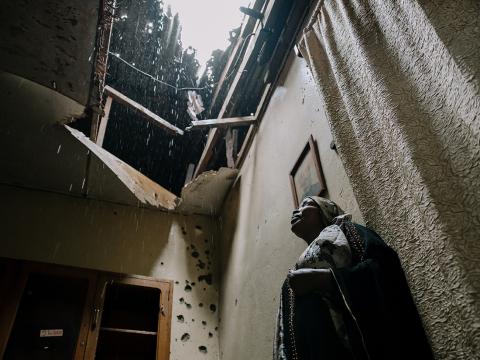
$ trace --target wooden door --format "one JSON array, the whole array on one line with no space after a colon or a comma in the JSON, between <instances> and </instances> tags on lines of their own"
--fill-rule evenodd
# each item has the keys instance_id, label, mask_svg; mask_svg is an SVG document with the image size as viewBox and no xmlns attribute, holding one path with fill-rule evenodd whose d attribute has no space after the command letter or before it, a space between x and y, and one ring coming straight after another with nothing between
<instances>
[{"instance_id":1,"label":"wooden door","mask_svg":"<svg viewBox=\"0 0 480 360\"><path fill-rule=\"evenodd\" d=\"M87 341L86 359L106 360L113 359L165 360L169 359L170 343L170 330L173 282L159 280L138 276L131 276L115 274L110 274L102 277L98 282L94 308L95 315L92 319Z\"/></svg>"},{"instance_id":2,"label":"wooden door","mask_svg":"<svg viewBox=\"0 0 480 360\"><path fill-rule=\"evenodd\" d=\"M4 348L3 359L62 359L69 359L80 360L84 358L89 321L91 314L92 303L95 293L97 273L92 271L38 263L22 263L20 274L17 279L20 296L17 297L13 323L10 327L8 339Z\"/></svg>"}]
</instances>

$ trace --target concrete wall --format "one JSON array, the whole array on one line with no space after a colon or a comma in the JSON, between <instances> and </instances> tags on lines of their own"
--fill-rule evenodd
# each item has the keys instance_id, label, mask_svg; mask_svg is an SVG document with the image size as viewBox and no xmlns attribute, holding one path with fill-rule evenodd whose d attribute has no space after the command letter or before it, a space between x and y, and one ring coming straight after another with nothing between
<instances>
[{"instance_id":1,"label":"concrete wall","mask_svg":"<svg viewBox=\"0 0 480 360\"><path fill-rule=\"evenodd\" d=\"M201 216L182 216L125 206L44 192L34 191L7 186L0 186L0 195L3 205L0 210L2 228L0 256L46 262L95 269L151 276L156 278L174 280L174 291L171 348L171 360L188 359L218 359L218 338L216 329L218 324L218 284L215 257L216 225L210 218ZM213 274L212 286L198 279L199 275ZM199 352L199 346L207 346L207 354ZM189 334L189 340L181 341L183 334ZM184 290L187 283L192 287L190 291ZM183 315L183 322L178 321L177 315Z\"/></svg>"},{"instance_id":2,"label":"concrete wall","mask_svg":"<svg viewBox=\"0 0 480 360\"><path fill-rule=\"evenodd\" d=\"M311 134L317 141L329 197L351 214L356 222L363 222L359 209L341 163L335 151L328 148L332 138L326 119L323 106L318 96L310 73L303 59L296 58L286 71L283 86L278 87L270 103L237 181L225 204L221 219L222 239L221 247L220 322L220 351L222 360L270 359L277 310L281 285L289 269L307 245L290 232L290 218L293 204L288 175Z\"/></svg>"}]
</instances>

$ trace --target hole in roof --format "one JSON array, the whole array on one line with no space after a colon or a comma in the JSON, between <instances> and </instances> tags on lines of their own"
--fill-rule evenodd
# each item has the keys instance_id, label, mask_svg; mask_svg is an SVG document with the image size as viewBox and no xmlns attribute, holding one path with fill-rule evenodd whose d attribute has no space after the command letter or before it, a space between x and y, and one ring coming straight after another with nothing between
<instances>
[{"instance_id":1,"label":"hole in roof","mask_svg":"<svg viewBox=\"0 0 480 360\"><path fill-rule=\"evenodd\" d=\"M206 118L215 84L219 79L239 31L244 15L239 11L239 6L248 6L248 0L193 2L188 0L145 0L141 2L134 0L126 0L118 2L112 30L106 79L106 85L180 130L185 129L194 118L201 120ZM197 164L206 141L207 130L183 133L182 135L169 133L156 122L131 105L113 98L102 143L102 147L174 194L179 195L188 175L189 164Z\"/></svg>"}]
</instances>

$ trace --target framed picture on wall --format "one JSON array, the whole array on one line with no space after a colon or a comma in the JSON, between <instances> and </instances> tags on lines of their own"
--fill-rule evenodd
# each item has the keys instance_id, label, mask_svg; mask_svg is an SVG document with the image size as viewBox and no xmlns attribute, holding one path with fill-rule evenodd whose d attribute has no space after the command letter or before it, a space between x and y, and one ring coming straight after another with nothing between
<instances>
[{"instance_id":1,"label":"framed picture on wall","mask_svg":"<svg viewBox=\"0 0 480 360\"><path fill-rule=\"evenodd\" d=\"M321 195L326 191L326 187L322 171L320 160L316 143L312 136L310 136L308 141L293 167L289 175L292 193L295 207L298 207L301 201L307 196L317 196Z\"/></svg>"}]
</instances>

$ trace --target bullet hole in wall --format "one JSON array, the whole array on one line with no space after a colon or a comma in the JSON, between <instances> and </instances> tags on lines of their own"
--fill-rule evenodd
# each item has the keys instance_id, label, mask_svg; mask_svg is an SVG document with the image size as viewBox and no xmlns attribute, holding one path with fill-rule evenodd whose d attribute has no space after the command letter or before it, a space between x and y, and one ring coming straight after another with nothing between
<instances>
[{"instance_id":1,"label":"bullet hole in wall","mask_svg":"<svg viewBox=\"0 0 480 360\"><path fill-rule=\"evenodd\" d=\"M204 281L209 285L213 284L212 283L212 274L211 273L204 275L200 275L198 278L198 280L199 282Z\"/></svg>"},{"instance_id":2,"label":"bullet hole in wall","mask_svg":"<svg viewBox=\"0 0 480 360\"><path fill-rule=\"evenodd\" d=\"M179 299L179 301L182 305L184 302L184 298L183 297Z\"/></svg>"},{"instance_id":3,"label":"bullet hole in wall","mask_svg":"<svg viewBox=\"0 0 480 360\"><path fill-rule=\"evenodd\" d=\"M208 334L209 339L210 338L214 337L213 336L213 335L210 331Z\"/></svg>"},{"instance_id":4,"label":"bullet hole in wall","mask_svg":"<svg viewBox=\"0 0 480 360\"><path fill-rule=\"evenodd\" d=\"M198 259L198 261L196 265L199 269L204 269L206 265L201 259Z\"/></svg>"},{"instance_id":5,"label":"bullet hole in wall","mask_svg":"<svg viewBox=\"0 0 480 360\"><path fill-rule=\"evenodd\" d=\"M195 258L198 258L199 257L199 253L195 250L194 249L191 253L191 256Z\"/></svg>"},{"instance_id":6,"label":"bullet hole in wall","mask_svg":"<svg viewBox=\"0 0 480 360\"><path fill-rule=\"evenodd\" d=\"M182 234L184 235L188 234L187 233L184 227L181 227Z\"/></svg>"},{"instance_id":7,"label":"bullet hole in wall","mask_svg":"<svg viewBox=\"0 0 480 360\"><path fill-rule=\"evenodd\" d=\"M203 303L199 303L199 307L203 307Z\"/></svg>"},{"instance_id":8,"label":"bullet hole in wall","mask_svg":"<svg viewBox=\"0 0 480 360\"><path fill-rule=\"evenodd\" d=\"M205 326L207 325L207 322L206 321L202 321L202 325Z\"/></svg>"},{"instance_id":9,"label":"bullet hole in wall","mask_svg":"<svg viewBox=\"0 0 480 360\"><path fill-rule=\"evenodd\" d=\"M199 346L198 348L201 353L207 353L207 347L202 345L203 346Z\"/></svg>"},{"instance_id":10,"label":"bullet hole in wall","mask_svg":"<svg viewBox=\"0 0 480 360\"><path fill-rule=\"evenodd\" d=\"M185 342L189 340L190 338L190 334L188 333L184 333L181 337L181 341Z\"/></svg>"},{"instance_id":11,"label":"bullet hole in wall","mask_svg":"<svg viewBox=\"0 0 480 360\"><path fill-rule=\"evenodd\" d=\"M185 303L186 307L189 309L193 308L192 307L192 305L188 303Z\"/></svg>"},{"instance_id":12,"label":"bullet hole in wall","mask_svg":"<svg viewBox=\"0 0 480 360\"><path fill-rule=\"evenodd\" d=\"M210 310L213 312L217 311L216 310L216 305L212 304L210 306Z\"/></svg>"},{"instance_id":13,"label":"bullet hole in wall","mask_svg":"<svg viewBox=\"0 0 480 360\"><path fill-rule=\"evenodd\" d=\"M177 315L177 321L181 323L185 322L184 321L184 316L182 315Z\"/></svg>"},{"instance_id":14,"label":"bullet hole in wall","mask_svg":"<svg viewBox=\"0 0 480 360\"><path fill-rule=\"evenodd\" d=\"M192 289L193 288L189 285L186 285L184 289L186 292L190 292Z\"/></svg>"}]
</instances>

